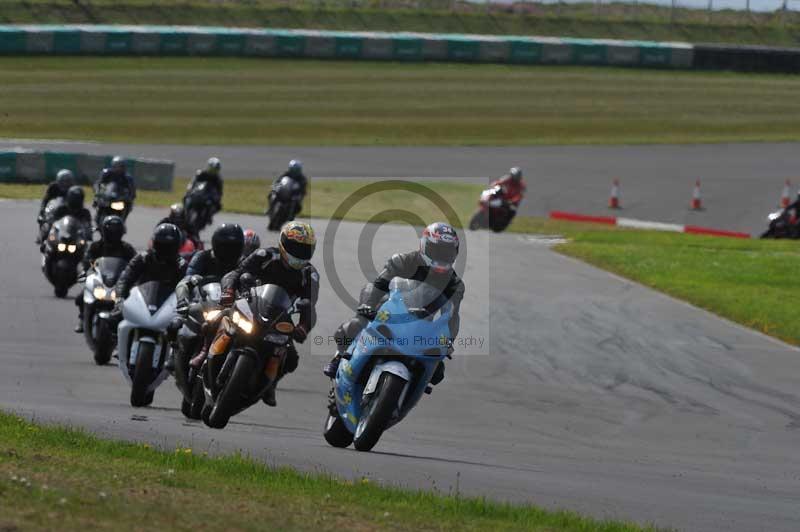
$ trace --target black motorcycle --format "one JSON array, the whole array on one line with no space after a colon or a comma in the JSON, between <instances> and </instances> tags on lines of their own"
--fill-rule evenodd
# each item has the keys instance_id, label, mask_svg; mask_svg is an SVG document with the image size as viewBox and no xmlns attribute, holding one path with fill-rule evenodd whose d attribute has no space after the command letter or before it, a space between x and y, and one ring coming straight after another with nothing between
<instances>
[{"instance_id":1,"label":"black motorcycle","mask_svg":"<svg viewBox=\"0 0 800 532\"><path fill-rule=\"evenodd\" d=\"M506 229L516 214L516 207L504 200L500 186L495 186L483 191L479 201L479 208L477 212L473 214L469 224L470 230L475 230L488 228L495 232L500 232Z\"/></svg>"},{"instance_id":2,"label":"black motorcycle","mask_svg":"<svg viewBox=\"0 0 800 532\"><path fill-rule=\"evenodd\" d=\"M288 176L283 176L281 179L274 183L268 198L268 207L265 214L269 217L268 230L273 231L278 231L287 222L293 220L298 211L298 207L302 198L301 197L300 184L295 180Z\"/></svg>"},{"instance_id":3,"label":"black motorcycle","mask_svg":"<svg viewBox=\"0 0 800 532\"><path fill-rule=\"evenodd\" d=\"M259 401L270 386L274 385L284 363L291 335L295 327L291 316L298 312L294 301L282 287L270 283L252 289L246 293L244 298L238 299L222 319L219 330L212 344L202 373L206 399L202 412L202 418L205 424L213 428L224 428L231 417L243 411Z\"/></svg>"},{"instance_id":4,"label":"black motorcycle","mask_svg":"<svg viewBox=\"0 0 800 532\"><path fill-rule=\"evenodd\" d=\"M124 259L113 257L101 257L95 261L85 275L83 295L83 323L84 333L87 344L94 353L94 359L97 365L105 365L110 361L113 350L116 344L116 329L110 326L109 319L117 298L114 288L119 277L127 264Z\"/></svg>"},{"instance_id":5,"label":"black motorcycle","mask_svg":"<svg viewBox=\"0 0 800 532\"><path fill-rule=\"evenodd\" d=\"M769 224L768 229L759 237L763 239L769 238L782 239L796 239L800 238L800 224L798 223L797 214L794 208L787 208L769 214L767 218Z\"/></svg>"},{"instance_id":6,"label":"black motorcycle","mask_svg":"<svg viewBox=\"0 0 800 532\"><path fill-rule=\"evenodd\" d=\"M194 293L193 302L186 307L179 307L177 311L179 316L183 316L174 346L175 362L174 377L178 388L182 394L181 412L189 419L200 419L205 400L203 385L198 369L190 365L192 358L198 354L203 345L203 340L208 329L217 327L224 311L220 304L221 290L218 278L196 278L191 279Z\"/></svg>"},{"instance_id":7,"label":"black motorcycle","mask_svg":"<svg viewBox=\"0 0 800 532\"><path fill-rule=\"evenodd\" d=\"M203 229L211 223L213 213L212 208L213 204L211 187L205 182L200 182L193 187L186 194L183 201L186 217L187 227L190 232L196 235L200 233Z\"/></svg>"},{"instance_id":8,"label":"black motorcycle","mask_svg":"<svg viewBox=\"0 0 800 532\"><path fill-rule=\"evenodd\" d=\"M93 201L93 205L96 210L95 223L99 228L104 218L110 215L116 215L121 217L125 222L133 207L133 203L131 191L128 187L123 187L115 182L109 182L101 185L96 194Z\"/></svg>"},{"instance_id":9,"label":"black motorcycle","mask_svg":"<svg viewBox=\"0 0 800 532\"><path fill-rule=\"evenodd\" d=\"M70 287L76 283L78 278L78 267L85 253L87 237L87 230L78 219L72 216L66 216L53 223L48 232L47 237L43 243L42 269L45 276L53 286L56 297L62 298L66 297Z\"/></svg>"}]
</instances>

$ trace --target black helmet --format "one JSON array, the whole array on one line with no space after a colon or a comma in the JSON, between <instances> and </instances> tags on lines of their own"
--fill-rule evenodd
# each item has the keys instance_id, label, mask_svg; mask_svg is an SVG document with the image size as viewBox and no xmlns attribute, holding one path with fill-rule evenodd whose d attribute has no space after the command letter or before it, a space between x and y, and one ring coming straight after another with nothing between
<instances>
[{"instance_id":1,"label":"black helmet","mask_svg":"<svg viewBox=\"0 0 800 532\"><path fill-rule=\"evenodd\" d=\"M123 236L126 232L125 223L121 217L115 215L111 215L104 218L101 224L100 231L103 239L106 243L117 244L121 241Z\"/></svg>"},{"instance_id":2,"label":"black helmet","mask_svg":"<svg viewBox=\"0 0 800 532\"><path fill-rule=\"evenodd\" d=\"M152 245L157 261L164 263L176 260L183 239L182 234L178 227L170 223L162 223L156 227L153 234L152 241Z\"/></svg>"},{"instance_id":3,"label":"black helmet","mask_svg":"<svg viewBox=\"0 0 800 532\"><path fill-rule=\"evenodd\" d=\"M79 186L73 185L68 190L66 196L66 203L69 209L73 211L76 211L83 208L84 204L84 193L83 189Z\"/></svg>"},{"instance_id":4,"label":"black helmet","mask_svg":"<svg viewBox=\"0 0 800 532\"><path fill-rule=\"evenodd\" d=\"M261 247L261 243L260 238L256 232L252 229L248 229L244 231L244 247L242 253L243 258L248 256Z\"/></svg>"},{"instance_id":5,"label":"black helmet","mask_svg":"<svg viewBox=\"0 0 800 532\"><path fill-rule=\"evenodd\" d=\"M186 222L185 209L183 203L175 203L170 206L170 211L168 217L169 221L179 227L179 228L185 226Z\"/></svg>"},{"instance_id":6,"label":"black helmet","mask_svg":"<svg viewBox=\"0 0 800 532\"><path fill-rule=\"evenodd\" d=\"M445 273L451 270L459 251L459 238L455 230L449 224L441 222L437 222L430 225L424 229L420 242L420 252L424 261L431 269L434 273Z\"/></svg>"},{"instance_id":7,"label":"black helmet","mask_svg":"<svg viewBox=\"0 0 800 532\"><path fill-rule=\"evenodd\" d=\"M244 233L241 227L237 224L224 223L214 231L211 243L214 256L222 264L226 266L231 266L236 264L241 257L244 246Z\"/></svg>"},{"instance_id":8,"label":"black helmet","mask_svg":"<svg viewBox=\"0 0 800 532\"><path fill-rule=\"evenodd\" d=\"M75 184L74 175L70 170L66 169L62 169L57 173L56 178L56 183L59 189L65 193Z\"/></svg>"}]
</instances>

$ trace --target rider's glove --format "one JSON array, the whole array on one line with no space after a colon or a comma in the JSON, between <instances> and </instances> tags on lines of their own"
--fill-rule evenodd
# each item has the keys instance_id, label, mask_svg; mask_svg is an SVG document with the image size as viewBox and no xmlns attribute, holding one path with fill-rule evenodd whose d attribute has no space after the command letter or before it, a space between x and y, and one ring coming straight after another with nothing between
<instances>
[{"instance_id":1,"label":"rider's glove","mask_svg":"<svg viewBox=\"0 0 800 532\"><path fill-rule=\"evenodd\" d=\"M224 307L229 307L233 305L235 298L235 292L233 288L229 288L224 290L221 296L220 300L220 304Z\"/></svg>"},{"instance_id":2,"label":"rider's glove","mask_svg":"<svg viewBox=\"0 0 800 532\"><path fill-rule=\"evenodd\" d=\"M292 336L294 340L302 344L306 339L308 335L307 331L305 329L302 325L297 325L294 329Z\"/></svg>"},{"instance_id":3,"label":"rider's glove","mask_svg":"<svg viewBox=\"0 0 800 532\"><path fill-rule=\"evenodd\" d=\"M371 321L375 319L376 312L370 305L364 304L360 304L356 311L357 314L366 318Z\"/></svg>"}]
</instances>

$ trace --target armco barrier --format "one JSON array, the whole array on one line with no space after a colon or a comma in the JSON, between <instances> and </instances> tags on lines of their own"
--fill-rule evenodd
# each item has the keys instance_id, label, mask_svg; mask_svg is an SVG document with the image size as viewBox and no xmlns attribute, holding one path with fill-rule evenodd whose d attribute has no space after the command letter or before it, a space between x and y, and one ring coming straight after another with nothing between
<instances>
[{"instance_id":1,"label":"armco barrier","mask_svg":"<svg viewBox=\"0 0 800 532\"><path fill-rule=\"evenodd\" d=\"M353 32L177 26L74 25L0 25L0 54L115 55L228 56L291 57L411 61L445 61L569 65L573 64L679 68L692 67L693 47L686 43L670 43L539 37L410 33Z\"/></svg>"},{"instance_id":2,"label":"armco barrier","mask_svg":"<svg viewBox=\"0 0 800 532\"><path fill-rule=\"evenodd\" d=\"M94 182L104 167L109 165L112 156L94 155L79 153L36 151L19 149L14 151L0 152L0 182L11 183L45 183L54 179L58 171L64 168L71 170L79 181L85 183ZM139 188L146 190L171 190L174 177L174 162L144 159L127 159L127 165Z\"/></svg>"}]
</instances>

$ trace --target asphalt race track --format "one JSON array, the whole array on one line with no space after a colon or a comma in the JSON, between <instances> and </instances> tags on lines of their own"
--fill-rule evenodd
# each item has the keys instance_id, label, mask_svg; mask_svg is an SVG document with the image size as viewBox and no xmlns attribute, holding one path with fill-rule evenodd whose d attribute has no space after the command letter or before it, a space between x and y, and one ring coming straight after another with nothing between
<instances>
[{"instance_id":1,"label":"asphalt race track","mask_svg":"<svg viewBox=\"0 0 800 532\"><path fill-rule=\"evenodd\" d=\"M116 366L95 367L82 337L71 332L77 315L71 300L56 300L39 270L40 259L34 241L34 203L0 201L0 295L0 406L40 420L72 424L108 436L149 442L170 449L180 444L211 453L241 450L268 463L422 488L534 503L551 508L568 508L600 517L631 519L690 530L796 530L800 511L800 351L644 288L555 253L536 237L468 233L467 293L463 308L461 337L485 338L485 348L461 348L448 366L446 379L403 423L386 433L372 454L329 448L320 435L328 385L320 369L331 349L324 343L303 354L299 370L282 381L275 410L259 404L239 416L222 432L183 419L173 381L161 385L152 408L132 409L128 402L129 391ZM350 312L330 287L332 264L351 293L365 282L355 252L363 224L341 223L331 257L317 259L322 279L319 325L313 333L327 337ZM376 261L399 248L414 248L415 232L405 225L379 227L370 255ZM130 218L130 241L141 246L161 212L137 207ZM263 230L263 219L243 216L220 217ZM317 221L317 233L325 239L326 222Z\"/></svg>"},{"instance_id":2,"label":"asphalt race track","mask_svg":"<svg viewBox=\"0 0 800 532\"><path fill-rule=\"evenodd\" d=\"M791 178L793 198L800 183L800 143L774 143L687 145L487 147L324 147L194 146L0 140L0 150L19 146L32 148L158 158L176 161L176 175L189 177L212 154L222 157L224 175L228 178L270 178L283 170L291 157L303 159L311 177L440 179L445 178L483 182L506 171L510 165L521 165L526 171L530 192L520 214L545 216L552 210L564 210L587 214L605 214L612 179L620 178L623 209L615 214L646 220L698 225L758 234L766 230L766 215L777 208L784 181ZM688 210L695 179L701 179L705 210L698 212Z\"/></svg>"}]
</instances>

